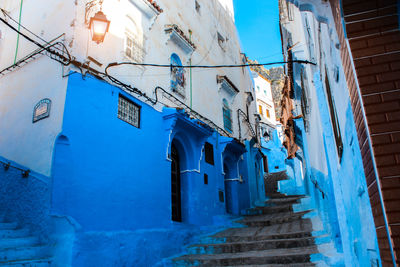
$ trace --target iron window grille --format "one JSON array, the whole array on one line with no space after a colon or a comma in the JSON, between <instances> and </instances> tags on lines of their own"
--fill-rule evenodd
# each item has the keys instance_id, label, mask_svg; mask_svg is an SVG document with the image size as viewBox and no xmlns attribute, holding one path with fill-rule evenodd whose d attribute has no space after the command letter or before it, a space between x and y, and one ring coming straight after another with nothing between
<instances>
[{"instance_id":1,"label":"iron window grille","mask_svg":"<svg viewBox=\"0 0 400 267\"><path fill-rule=\"evenodd\" d=\"M118 108L118 118L138 128L140 127L140 106L137 105L131 101L121 95L119 95Z\"/></svg>"}]
</instances>

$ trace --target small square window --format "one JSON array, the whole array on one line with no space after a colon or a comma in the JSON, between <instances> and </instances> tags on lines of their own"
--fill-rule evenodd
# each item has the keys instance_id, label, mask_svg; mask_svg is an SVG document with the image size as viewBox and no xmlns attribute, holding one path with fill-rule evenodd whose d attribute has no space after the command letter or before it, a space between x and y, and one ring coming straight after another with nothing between
<instances>
[{"instance_id":1,"label":"small square window","mask_svg":"<svg viewBox=\"0 0 400 267\"><path fill-rule=\"evenodd\" d=\"M139 128L140 124L140 106L139 106L135 104L131 101L121 95L119 95L118 108L118 118L138 128Z\"/></svg>"},{"instance_id":2,"label":"small square window","mask_svg":"<svg viewBox=\"0 0 400 267\"><path fill-rule=\"evenodd\" d=\"M214 158L213 145L207 142L206 142L204 147L205 149L205 161L210 164L213 165L214 165Z\"/></svg>"}]
</instances>

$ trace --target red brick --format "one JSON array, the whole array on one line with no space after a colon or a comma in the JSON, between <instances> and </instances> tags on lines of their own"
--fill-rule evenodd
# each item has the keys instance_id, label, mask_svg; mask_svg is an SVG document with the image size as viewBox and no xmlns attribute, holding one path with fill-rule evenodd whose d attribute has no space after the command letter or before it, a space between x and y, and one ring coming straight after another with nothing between
<instances>
[{"instance_id":1,"label":"red brick","mask_svg":"<svg viewBox=\"0 0 400 267\"><path fill-rule=\"evenodd\" d=\"M371 59L373 64L379 64L389 62L396 62L400 60L400 53L393 53L391 54L387 54L376 56L372 58Z\"/></svg>"},{"instance_id":2,"label":"red brick","mask_svg":"<svg viewBox=\"0 0 400 267\"><path fill-rule=\"evenodd\" d=\"M377 54L380 54L385 53L385 48L382 44L382 46L378 46L370 48L355 50L352 49L352 53L355 60L362 57L373 56Z\"/></svg>"},{"instance_id":3,"label":"red brick","mask_svg":"<svg viewBox=\"0 0 400 267\"><path fill-rule=\"evenodd\" d=\"M399 151L400 151L400 143L394 143L396 144L379 145L375 145L373 146L374 150L374 153L376 156L381 155L386 155L396 153Z\"/></svg>"},{"instance_id":4,"label":"red brick","mask_svg":"<svg viewBox=\"0 0 400 267\"><path fill-rule=\"evenodd\" d=\"M363 23L361 22L357 22L353 23L350 23L346 25L347 34L351 34L357 32L359 32L365 29Z\"/></svg>"},{"instance_id":5,"label":"red brick","mask_svg":"<svg viewBox=\"0 0 400 267\"><path fill-rule=\"evenodd\" d=\"M393 43L400 42L400 35L396 32L394 33L388 33L384 34L381 36L372 38L368 38L367 44L372 47L373 46L374 46Z\"/></svg>"},{"instance_id":6,"label":"red brick","mask_svg":"<svg viewBox=\"0 0 400 267\"><path fill-rule=\"evenodd\" d=\"M378 168L386 166L395 165L396 163L396 159L394 155L387 155L385 156L379 156L375 157L376 163ZM383 185L382 186L383 188Z\"/></svg>"},{"instance_id":7,"label":"red brick","mask_svg":"<svg viewBox=\"0 0 400 267\"><path fill-rule=\"evenodd\" d=\"M370 58L366 58L362 59L359 59L354 61L354 62L356 69L360 67L369 66L371 66L372 62ZM349 68L349 69L351 72L353 71Z\"/></svg>"},{"instance_id":8,"label":"red brick","mask_svg":"<svg viewBox=\"0 0 400 267\"><path fill-rule=\"evenodd\" d=\"M393 165L391 166L379 167L378 169L378 173L381 178L383 178L393 176L400 176L400 165ZM399 190L399 194L398 198L400 199L400 192Z\"/></svg>"},{"instance_id":9,"label":"red brick","mask_svg":"<svg viewBox=\"0 0 400 267\"><path fill-rule=\"evenodd\" d=\"M400 71L390 71L392 72L384 73L377 75L378 81L379 82L395 81L399 81L400 79Z\"/></svg>"},{"instance_id":10,"label":"red brick","mask_svg":"<svg viewBox=\"0 0 400 267\"><path fill-rule=\"evenodd\" d=\"M376 231L378 239L387 238L387 232L385 227L383 227L376 230Z\"/></svg>"},{"instance_id":11,"label":"red brick","mask_svg":"<svg viewBox=\"0 0 400 267\"><path fill-rule=\"evenodd\" d=\"M400 124L399 122L395 122L387 123L389 122L382 121L382 123L378 124L370 125L369 127L371 135L372 134L384 133L394 131L400 131Z\"/></svg>"},{"instance_id":12,"label":"red brick","mask_svg":"<svg viewBox=\"0 0 400 267\"><path fill-rule=\"evenodd\" d=\"M386 201L385 204L385 208L387 212L400 211L400 201L396 200L394 201Z\"/></svg>"},{"instance_id":13,"label":"red brick","mask_svg":"<svg viewBox=\"0 0 400 267\"><path fill-rule=\"evenodd\" d=\"M400 188L390 188L392 189L388 189L382 190L382 191L384 202L391 200L400 200Z\"/></svg>"},{"instance_id":14,"label":"red brick","mask_svg":"<svg viewBox=\"0 0 400 267\"><path fill-rule=\"evenodd\" d=\"M398 112L394 112L388 113L387 112L386 117L388 121L399 121L400 119L400 111L396 111ZM400 122L399 123L400 125Z\"/></svg>"},{"instance_id":15,"label":"red brick","mask_svg":"<svg viewBox=\"0 0 400 267\"><path fill-rule=\"evenodd\" d=\"M400 178L383 178L385 179L381 179L381 185L382 189L393 188L400 188ZM400 209L400 204L399 207Z\"/></svg>"},{"instance_id":16,"label":"red brick","mask_svg":"<svg viewBox=\"0 0 400 267\"><path fill-rule=\"evenodd\" d=\"M391 138L390 134L385 134L383 135L379 135L371 136L371 140L374 145L387 144L391 143Z\"/></svg>"},{"instance_id":17,"label":"red brick","mask_svg":"<svg viewBox=\"0 0 400 267\"><path fill-rule=\"evenodd\" d=\"M392 235L393 236L400 236L400 225L391 225L390 228Z\"/></svg>"},{"instance_id":18,"label":"red brick","mask_svg":"<svg viewBox=\"0 0 400 267\"><path fill-rule=\"evenodd\" d=\"M360 86L370 85L372 84L376 84L377 80L376 81L376 77L371 75L372 76L369 76L359 77L359 82Z\"/></svg>"},{"instance_id":19,"label":"red brick","mask_svg":"<svg viewBox=\"0 0 400 267\"><path fill-rule=\"evenodd\" d=\"M371 114L383 113L384 112L396 111L400 109L400 102L398 101L391 101L393 102L389 102L380 104L369 105L365 106L365 111L367 116L369 116Z\"/></svg>"},{"instance_id":20,"label":"red brick","mask_svg":"<svg viewBox=\"0 0 400 267\"><path fill-rule=\"evenodd\" d=\"M371 115L367 117L368 124L371 125L379 123L386 121L386 116L383 114L374 114L376 115Z\"/></svg>"},{"instance_id":21,"label":"red brick","mask_svg":"<svg viewBox=\"0 0 400 267\"><path fill-rule=\"evenodd\" d=\"M398 91L387 93L382 94L382 97L384 102L388 102L398 100L400 100L400 90Z\"/></svg>"},{"instance_id":22,"label":"red brick","mask_svg":"<svg viewBox=\"0 0 400 267\"><path fill-rule=\"evenodd\" d=\"M395 29L397 26L398 20L396 15L391 16L381 17L380 17L363 22L364 29L377 29L375 28L384 29L389 29L386 27L389 27Z\"/></svg>"},{"instance_id":23,"label":"red brick","mask_svg":"<svg viewBox=\"0 0 400 267\"><path fill-rule=\"evenodd\" d=\"M373 104L380 103L382 102L381 95L379 94L375 94L377 95L373 95L363 96L363 101L364 105L368 105Z\"/></svg>"},{"instance_id":24,"label":"red brick","mask_svg":"<svg viewBox=\"0 0 400 267\"><path fill-rule=\"evenodd\" d=\"M391 70L390 67L389 63L385 63L387 64L374 65L366 67L357 67L356 71L358 76L360 77L373 74L379 74L383 72L387 72Z\"/></svg>"},{"instance_id":25,"label":"red brick","mask_svg":"<svg viewBox=\"0 0 400 267\"><path fill-rule=\"evenodd\" d=\"M367 85L361 86L361 89L362 95L376 93L388 91L396 89L395 88L395 84L392 82L386 82L388 83L383 83Z\"/></svg>"},{"instance_id":26,"label":"red brick","mask_svg":"<svg viewBox=\"0 0 400 267\"><path fill-rule=\"evenodd\" d=\"M343 6L343 11L345 16L355 13L365 12L371 10L376 9L377 5L375 1L361 1L360 3L352 4L347 4L347 1L344 1Z\"/></svg>"},{"instance_id":27,"label":"red brick","mask_svg":"<svg viewBox=\"0 0 400 267\"><path fill-rule=\"evenodd\" d=\"M391 212L387 211L387 216L389 224L390 223L399 223L400 221L400 212Z\"/></svg>"},{"instance_id":28,"label":"red brick","mask_svg":"<svg viewBox=\"0 0 400 267\"><path fill-rule=\"evenodd\" d=\"M390 64L391 70L400 70L400 61L396 61L398 62L391 62Z\"/></svg>"},{"instance_id":29,"label":"red brick","mask_svg":"<svg viewBox=\"0 0 400 267\"><path fill-rule=\"evenodd\" d=\"M400 133L393 133L392 135L391 133L391 138L393 142L400 142Z\"/></svg>"},{"instance_id":30,"label":"red brick","mask_svg":"<svg viewBox=\"0 0 400 267\"><path fill-rule=\"evenodd\" d=\"M385 47L385 51L388 52L392 52L399 51L400 49L400 43L393 43L391 44L386 44Z\"/></svg>"}]
</instances>

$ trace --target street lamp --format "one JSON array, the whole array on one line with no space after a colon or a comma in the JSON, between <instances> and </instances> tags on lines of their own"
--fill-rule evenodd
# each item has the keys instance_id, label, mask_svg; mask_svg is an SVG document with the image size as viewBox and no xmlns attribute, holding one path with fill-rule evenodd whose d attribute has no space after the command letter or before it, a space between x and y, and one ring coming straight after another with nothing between
<instances>
[{"instance_id":1,"label":"street lamp","mask_svg":"<svg viewBox=\"0 0 400 267\"><path fill-rule=\"evenodd\" d=\"M98 11L94 16L90 18L89 28L90 28L92 39L94 41L98 44L102 42L103 42L104 39L106 34L107 33L109 28L110 22L102 11Z\"/></svg>"}]
</instances>

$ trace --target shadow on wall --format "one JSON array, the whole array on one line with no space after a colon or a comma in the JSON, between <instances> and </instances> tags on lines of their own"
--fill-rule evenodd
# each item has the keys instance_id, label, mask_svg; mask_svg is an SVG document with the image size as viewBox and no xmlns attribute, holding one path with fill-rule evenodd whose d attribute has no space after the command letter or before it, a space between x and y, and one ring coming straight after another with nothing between
<instances>
[{"instance_id":1,"label":"shadow on wall","mask_svg":"<svg viewBox=\"0 0 400 267\"><path fill-rule=\"evenodd\" d=\"M33 172L31 172L27 178L22 178L21 171L11 167L7 170L0 165L0 219L3 215L5 221L13 222L17 222L20 226L29 228L32 232L32 234L39 236L42 242L48 242L50 231L49 227L50 223L50 185L49 178ZM24 169L27 169L15 163L11 162L11 165ZM5 162L9 162L8 160L1 158L0 159Z\"/></svg>"}]
</instances>

